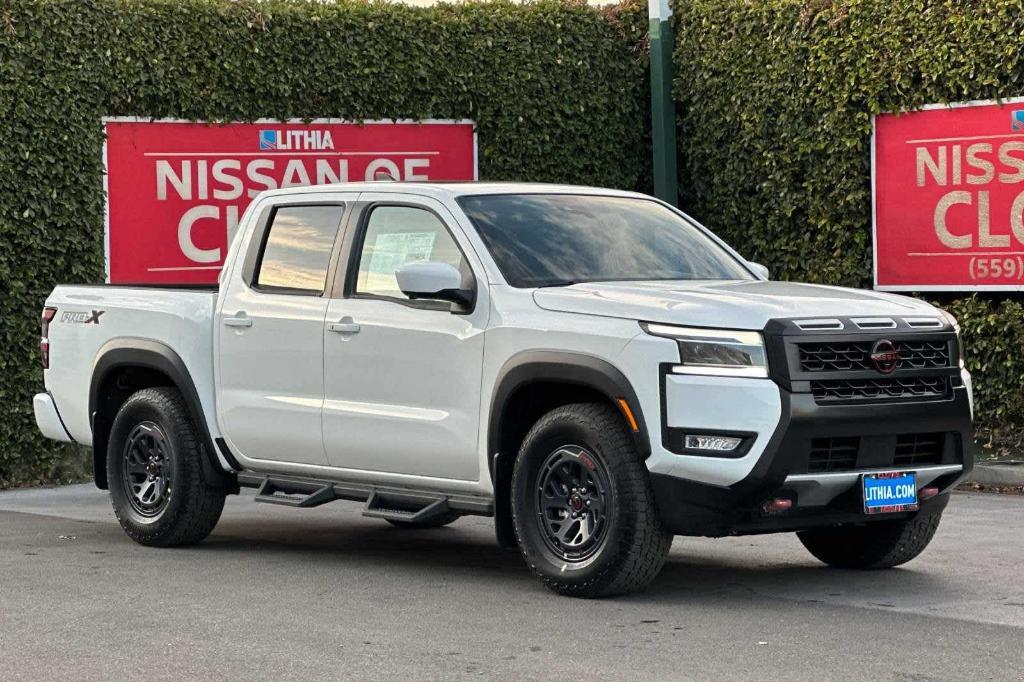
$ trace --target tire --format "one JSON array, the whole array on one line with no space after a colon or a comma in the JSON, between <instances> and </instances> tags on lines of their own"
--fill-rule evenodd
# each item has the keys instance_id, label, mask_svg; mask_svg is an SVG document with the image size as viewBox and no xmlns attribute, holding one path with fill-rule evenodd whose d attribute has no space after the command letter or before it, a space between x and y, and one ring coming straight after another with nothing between
<instances>
[{"instance_id":1,"label":"tire","mask_svg":"<svg viewBox=\"0 0 1024 682\"><path fill-rule=\"evenodd\" d=\"M201 541L213 530L223 510L225 493L208 485L204 479L201 458L205 456L204 447L188 410L179 392L172 388L160 387L143 389L130 396L117 413L111 429L107 457L108 484L115 515L126 534L141 545L162 547L190 545Z\"/></svg>"},{"instance_id":2,"label":"tire","mask_svg":"<svg viewBox=\"0 0 1024 682\"><path fill-rule=\"evenodd\" d=\"M914 559L927 547L936 533L941 517L941 512L919 514L911 519L871 522L862 526L816 529L797 533L799 539L812 555L827 565L839 568L872 570L892 568Z\"/></svg>"},{"instance_id":3,"label":"tire","mask_svg":"<svg viewBox=\"0 0 1024 682\"><path fill-rule=\"evenodd\" d=\"M528 566L551 590L564 595L588 598L611 596L642 590L660 573L672 542L672 534L665 529L657 512L649 475L620 414L606 404L586 403L561 406L542 417L529 431L518 453L511 484L513 521L517 542Z\"/></svg>"},{"instance_id":4,"label":"tire","mask_svg":"<svg viewBox=\"0 0 1024 682\"><path fill-rule=\"evenodd\" d=\"M426 529L443 527L448 525L461 518L462 514L458 512L450 511L445 514L423 522L414 522L390 519L385 519L393 526L404 529Z\"/></svg>"}]
</instances>

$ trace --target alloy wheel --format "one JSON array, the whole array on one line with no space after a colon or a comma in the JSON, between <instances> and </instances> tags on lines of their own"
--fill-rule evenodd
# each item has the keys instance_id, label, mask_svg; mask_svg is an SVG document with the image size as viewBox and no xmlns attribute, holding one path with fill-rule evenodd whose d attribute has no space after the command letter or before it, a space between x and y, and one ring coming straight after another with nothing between
<instances>
[{"instance_id":1,"label":"alloy wheel","mask_svg":"<svg viewBox=\"0 0 1024 682\"><path fill-rule=\"evenodd\" d=\"M542 536L549 550L564 561L579 562L586 560L599 550L606 537L612 502L608 476L603 465L595 455L582 446L568 445L558 448L548 456L540 468L536 490L536 513Z\"/></svg>"},{"instance_id":2,"label":"alloy wheel","mask_svg":"<svg viewBox=\"0 0 1024 682\"><path fill-rule=\"evenodd\" d=\"M131 431L126 441L123 454L122 476L125 490L132 508L139 514L145 517L156 517L167 507L172 491L172 467L170 446L167 436L157 424L149 421L137 424Z\"/></svg>"}]
</instances>

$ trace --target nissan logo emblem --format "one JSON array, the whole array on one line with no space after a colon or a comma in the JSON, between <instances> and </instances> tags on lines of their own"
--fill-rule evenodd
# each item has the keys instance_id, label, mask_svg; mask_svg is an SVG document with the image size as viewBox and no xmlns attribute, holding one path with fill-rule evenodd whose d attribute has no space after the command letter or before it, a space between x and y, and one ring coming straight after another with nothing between
<instances>
[{"instance_id":1,"label":"nissan logo emblem","mask_svg":"<svg viewBox=\"0 0 1024 682\"><path fill-rule=\"evenodd\" d=\"M884 374L890 374L897 368L900 358L899 353L892 341L883 339L875 342L871 349L870 355L870 359L875 368L880 372Z\"/></svg>"}]
</instances>

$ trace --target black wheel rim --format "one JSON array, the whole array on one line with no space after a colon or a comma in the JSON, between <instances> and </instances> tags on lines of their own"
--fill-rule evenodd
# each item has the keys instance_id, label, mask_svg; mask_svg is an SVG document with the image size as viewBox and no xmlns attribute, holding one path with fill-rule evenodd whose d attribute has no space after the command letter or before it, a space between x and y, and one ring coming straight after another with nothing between
<instances>
[{"instance_id":1,"label":"black wheel rim","mask_svg":"<svg viewBox=\"0 0 1024 682\"><path fill-rule=\"evenodd\" d=\"M127 438L123 454L122 477L126 494L134 511L145 517L153 517L158 515L167 507L172 491L172 466L170 449L168 440L162 429L154 422L146 421L135 426Z\"/></svg>"},{"instance_id":2,"label":"black wheel rim","mask_svg":"<svg viewBox=\"0 0 1024 682\"><path fill-rule=\"evenodd\" d=\"M545 544L559 559L569 562L578 562L586 560L599 550L606 536L612 498L607 474L599 459L586 449L579 446L563 446L551 453L541 466L536 486L536 513Z\"/></svg>"}]
</instances>

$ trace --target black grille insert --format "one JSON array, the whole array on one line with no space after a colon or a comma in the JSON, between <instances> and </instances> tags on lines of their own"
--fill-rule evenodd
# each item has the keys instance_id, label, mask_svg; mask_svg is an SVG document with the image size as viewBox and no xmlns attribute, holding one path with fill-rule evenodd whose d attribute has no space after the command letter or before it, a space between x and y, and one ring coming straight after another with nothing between
<instances>
[{"instance_id":1,"label":"black grille insert","mask_svg":"<svg viewBox=\"0 0 1024 682\"><path fill-rule=\"evenodd\" d=\"M799 357L800 367L803 372L839 372L872 370L876 369L870 359L871 348L874 341L827 342L799 343ZM943 340L894 340L893 342L900 357L897 369L924 369L945 368L950 366L950 354L948 342Z\"/></svg>"},{"instance_id":2,"label":"black grille insert","mask_svg":"<svg viewBox=\"0 0 1024 682\"><path fill-rule=\"evenodd\" d=\"M950 394L950 383L948 378L943 375L933 377L922 377L811 381L811 389L817 404L830 403L902 400L936 400L947 399Z\"/></svg>"},{"instance_id":3,"label":"black grille insert","mask_svg":"<svg viewBox=\"0 0 1024 682\"><path fill-rule=\"evenodd\" d=\"M921 434L906 434L898 436L895 449L894 466L905 466L925 464L937 464L941 463L944 449L946 433L923 433Z\"/></svg>"},{"instance_id":4,"label":"black grille insert","mask_svg":"<svg viewBox=\"0 0 1024 682\"><path fill-rule=\"evenodd\" d=\"M818 438L812 439L808 465L808 471L812 473L835 471L844 471L854 469L856 464L859 446L859 437L836 437L834 438Z\"/></svg>"}]
</instances>

